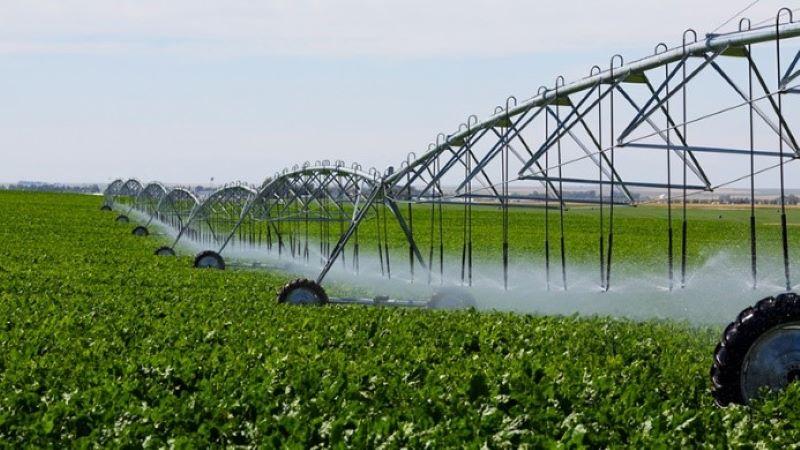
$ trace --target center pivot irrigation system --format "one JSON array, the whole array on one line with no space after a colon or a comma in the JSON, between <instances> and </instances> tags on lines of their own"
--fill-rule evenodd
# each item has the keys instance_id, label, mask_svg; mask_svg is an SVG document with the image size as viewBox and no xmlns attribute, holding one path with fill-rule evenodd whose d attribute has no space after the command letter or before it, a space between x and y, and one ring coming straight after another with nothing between
<instances>
[{"instance_id":1,"label":"center pivot irrigation system","mask_svg":"<svg viewBox=\"0 0 800 450\"><path fill-rule=\"evenodd\" d=\"M543 265L529 270L543 272L547 289L569 289L569 278L564 230L565 210L587 203L596 213L598 284L606 292L614 286L615 209L638 204L636 190L648 189L662 192L668 226L664 261L670 290L687 285L687 245L692 236L687 206L693 196L737 183L748 186L750 202L749 264L754 287L759 281L756 223L756 180L779 187L780 243L786 292L763 300L743 311L726 329L714 353L711 375L714 396L718 404L745 403L763 388L778 389L800 377L800 297L789 292L792 285L786 214L785 166L800 156L800 146L791 125L799 116L789 108L800 91L795 82L800 75L800 54L790 38L800 36L800 23L793 23L792 11L783 8L768 24L753 24L742 18L736 32L699 36L687 29L679 46L657 45L652 55L626 64L620 54L612 57L607 68L592 66L589 76L568 84L559 76L553 87L540 87L535 96L522 102L511 96L482 122L473 114L451 134L442 134L420 155L411 154L396 168L363 171L360 165L326 161L302 164L275 174L258 187L227 185L200 199L184 188L167 189L163 184L116 180L106 188L103 209L122 211L116 220L125 222L133 211L148 222L135 228L133 233L146 236L152 220L175 231L172 245L158 248L157 255L172 255L182 241L211 249L196 254L195 267L224 269L226 250L235 249L245 255L285 258L321 268L315 280L299 279L285 285L277 300L294 304L321 304L349 299L329 299L321 285L335 264L355 274L372 268L384 277L434 285L461 284L462 288L441 289L426 303L376 298L375 302L438 307L470 306L475 301L468 292L474 281L474 248L487 248L488 237L473 230L479 208L492 210L491 221L500 221L501 237L497 250L502 263L502 287L509 289L509 208L537 208L544 213ZM390 244L389 226L402 232L404 249ZM461 252L445 252L445 227L449 241L456 233ZM579 195L568 186L592 186L593 196Z\"/></svg>"}]
</instances>

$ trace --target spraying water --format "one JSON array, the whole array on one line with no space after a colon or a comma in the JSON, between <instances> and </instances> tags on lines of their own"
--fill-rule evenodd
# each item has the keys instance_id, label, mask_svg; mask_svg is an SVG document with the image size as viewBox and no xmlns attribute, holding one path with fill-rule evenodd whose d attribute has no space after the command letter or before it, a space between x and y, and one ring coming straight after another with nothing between
<instances>
[{"instance_id":1,"label":"spraying water","mask_svg":"<svg viewBox=\"0 0 800 450\"><path fill-rule=\"evenodd\" d=\"M509 266L509 290L503 288L502 268L495 263L475 262L473 284L469 291L477 299L478 309L552 315L614 316L638 320L669 319L699 325L725 324L743 308L762 298L783 291L782 267L778 261L765 261L757 289L752 287L748 264L730 252L716 253L691 271L686 288L670 290L663 273L637 266L621 267L613 288L606 292L600 288L596 267L573 263L569 264L570 283L568 291L554 284L548 291L543 268L530 265L517 264ZM361 253L360 258L360 272L355 274L347 254L343 263L335 264L324 282L331 295L371 297L389 295L392 299L425 301L441 286L461 286L460 269L454 265L446 266L443 279L435 272L429 285L427 272L418 268L413 279L407 264L394 264L390 278L381 275L377 256ZM309 247L309 263L293 259L285 252L281 256L265 247L231 245L222 253L230 265L263 268L311 278L315 277L324 261L322 256ZM180 250L185 253L196 253L208 249L205 245L190 239L182 239ZM174 238L176 230L154 219L151 225L161 234Z\"/></svg>"}]
</instances>

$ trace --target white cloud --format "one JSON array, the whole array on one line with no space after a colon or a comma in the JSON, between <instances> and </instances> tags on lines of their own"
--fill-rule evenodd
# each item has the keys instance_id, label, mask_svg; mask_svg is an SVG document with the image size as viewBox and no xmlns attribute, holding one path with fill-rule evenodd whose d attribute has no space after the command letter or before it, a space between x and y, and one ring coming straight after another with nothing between
<instances>
[{"instance_id":1,"label":"white cloud","mask_svg":"<svg viewBox=\"0 0 800 450\"><path fill-rule=\"evenodd\" d=\"M0 12L0 53L55 52L157 52L176 51L236 55L240 54L305 55L329 57L374 56L413 58L471 56L475 57L583 49L608 49L637 47L660 39L677 44L683 29L692 26L703 32L712 30L749 1L647 0L588 1L460 0L435 1L425 0L384 1L366 0L275 0L271 1L233 0L223 1L165 0L6 0ZM755 19L771 17L781 4L774 0L763 0L747 13Z\"/></svg>"}]
</instances>

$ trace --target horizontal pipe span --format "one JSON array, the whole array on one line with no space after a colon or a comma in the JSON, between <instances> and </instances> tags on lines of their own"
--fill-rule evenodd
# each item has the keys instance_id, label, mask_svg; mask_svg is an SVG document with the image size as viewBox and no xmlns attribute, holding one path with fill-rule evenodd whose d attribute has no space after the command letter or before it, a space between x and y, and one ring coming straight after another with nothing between
<instances>
[{"instance_id":1,"label":"horizontal pipe span","mask_svg":"<svg viewBox=\"0 0 800 450\"><path fill-rule=\"evenodd\" d=\"M649 56L619 67L615 67L613 71L609 70L558 87L558 96L562 97L594 87L599 83L610 83L628 74L642 72L680 60L687 54L695 55L718 50L733 46L740 46L774 40L779 33L782 39L800 36L800 22L782 24L777 27L771 26L745 31L716 35L709 35L705 39L683 46L676 47L656 55ZM492 116L474 125L468 130L461 130L451 135L443 142L423 154L407 166L387 178L388 183L392 184L418 163L425 160L449 147L452 142L465 141L472 134L482 129L491 127L531 108L547 104L556 98L555 89L550 89L507 110Z\"/></svg>"},{"instance_id":2,"label":"horizontal pipe span","mask_svg":"<svg viewBox=\"0 0 800 450\"><path fill-rule=\"evenodd\" d=\"M751 153L757 156L763 156L791 158L796 158L792 152L785 152L782 156L780 152L757 150L752 151L740 149L733 149L717 147L689 146L671 146L654 144L628 143L621 146L621 148L626 148L657 149L664 150L671 149L675 151L688 151L700 153L709 153L732 154L750 155Z\"/></svg>"},{"instance_id":3,"label":"horizontal pipe span","mask_svg":"<svg viewBox=\"0 0 800 450\"><path fill-rule=\"evenodd\" d=\"M321 217L311 217L307 219L301 218L283 218L279 217L263 218L254 218L253 220L259 223L274 222L315 222L350 223L352 218L348 217L333 218Z\"/></svg>"},{"instance_id":4,"label":"horizontal pipe span","mask_svg":"<svg viewBox=\"0 0 800 450\"><path fill-rule=\"evenodd\" d=\"M549 200L552 204L551 209L558 209L558 201L557 197L546 197L542 195L530 196L521 196L509 196L509 200L514 200L542 202ZM480 199L490 199L497 200L497 203L479 202L473 202L472 206L499 206L499 198L493 195L485 194L472 194L469 198ZM579 198L564 198L564 203L597 204L601 203L599 199ZM516 203L510 202L508 206L513 207L515 206L519 207L544 206L539 203L534 204ZM441 201L442 204L451 204L463 206L464 200L454 201ZM441 202L434 200L422 200L413 202L414 204L437 203ZM632 206L632 203L621 201L615 201L613 204L623 206ZM602 204L609 204L611 201L604 199ZM460 197L463 195L459 195L455 197Z\"/></svg>"},{"instance_id":5,"label":"horizontal pipe span","mask_svg":"<svg viewBox=\"0 0 800 450\"><path fill-rule=\"evenodd\" d=\"M532 175L520 177L520 179L541 181L562 182L567 183L612 185L612 181L608 180L587 179L571 178L544 177ZM614 181L613 185L624 185L632 187L663 188L681 189L685 186L681 184L669 184L644 182ZM685 188L689 190L709 190L705 186L695 185L686 185Z\"/></svg>"}]
</instances>

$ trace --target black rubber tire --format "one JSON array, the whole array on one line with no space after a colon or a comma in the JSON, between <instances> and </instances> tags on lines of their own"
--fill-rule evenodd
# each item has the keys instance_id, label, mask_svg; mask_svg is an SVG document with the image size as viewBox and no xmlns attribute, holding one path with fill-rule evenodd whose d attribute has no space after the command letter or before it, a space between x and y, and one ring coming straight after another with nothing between
<instances>
[{"instance_id":1,"label":"black rubber tire","mask_svg":"<svg viewBox=\"0 0 800 450\"><path fill-rule=\"evenodd\" d=\"M111 206L105 204L101 206L100 210L103 211L110 211L112 210Z\"/></svg>"},{"instance_id":2,"label":"black rubber tire","mask_svg":"<svg viewBox=\"0 0 800 450\"><path fill-rule=\"evenodd\" d=\"M128 216L127 216L123 214L119 214L115 219L116 222L121 223L129 223L130 220L129 220Z\"/></svg>"},{"instance_id":3,"label":"black rubber tire","mask_svg":"<svg viewBox=\"0 0 800 450\"><path fill-rule=\"evenodd\" d=\"M154 254L157 256L176 256L176 253L171 247L167 246L162 246L155 250Z\"/></svg>"},{"instance_id":4,"label":"black rubber tire","mask_svg":"<svg viewBox=\"0 0 800 450\"><path fill-rule=\"evenodd\" d=\"M289 296L295 289L307 289L312 291L317 300L316 302L301 303L304 305L316 305L321 306L329 303L329 298L323 287L315 281L303 278L299 278L289 282L279 291L277 299L279 303L292 303L289 298Z\"/></svg>"},{"instance_id":5,"label":"black rubber tire","mask_svg":"<svg viewBox=\"0 0 800 450\"><path fill-rule=\"evenodd\" d=\"M149 235L149 231L146 227L142 226L137 226L132 230L132 234L135 236L145 237Z\"/></svg>"},{"instance_id":6,"label":"black rubber tire","mask_svg":"<svg viewBox=\"0 0 800 450\"><path fill-rule=\"evenodd\" d=\"M464 309L477 307L477 302L473 295L465 289L456 287L448 287L437 290L428 302L427 307L431 309Z\"/></svg>"},{"instance_id":7,"label":"black rubber tire","mask_svg":"<svg viewBox=\"0 0 800 450\"><path fill-rule=\"evenodd\" d=\"M195 257L194 264L194 268L205 268L223 270L225 269L225 264L224 260L221 255L214 251L210 250L207 250L200 253ZM215 261L214 265L204 265L203 260L208 261L208 257Z\"/></svg>"},{"instance_id":8,"label":"black rubber tire","mask_svg":"<svg viewBox=\"0 0 800 450\"><path fill-rule=\"evenodd\" d=\"M741 376L743 365L748 351L755 342L765 333L776 327L792 322L800 322L800 296L793 293L786 293L760 300L755 306L749 307L740 312L736 319L725 328L720 341L715 348L713 361L710 371L710 375L712 386L711 392L716 404L723 407L732 404L746 404L749 399L743 397Z\"/></svg>"}]
</instances>

